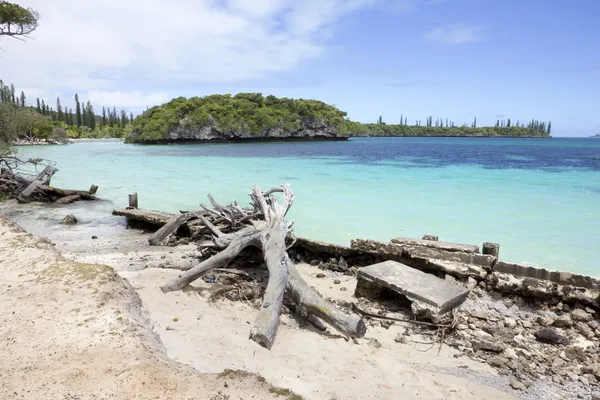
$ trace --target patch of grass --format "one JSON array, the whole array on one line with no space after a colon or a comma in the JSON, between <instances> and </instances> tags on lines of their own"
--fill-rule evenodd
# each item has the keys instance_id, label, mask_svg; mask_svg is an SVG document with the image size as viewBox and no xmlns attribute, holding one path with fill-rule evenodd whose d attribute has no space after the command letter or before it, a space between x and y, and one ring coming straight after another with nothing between
<instances>
[{"instance_id":1,"label":"patch of grass","mask_svg":"<svg viewBox=\"0 0 600 400\"><path fill-rule=\"evenodd\" d=\"M269 392L278 396L284 396L288 400L304 400L304 398L288 389L276 387L271 385L267 383L265 378L259 375L245 371L239 370L226 369L217 375L219 378L223 378L227 377L234 378L242 378L255 377L258 381L258 382L267 384L269 387Z\"/></svg>"},{"instance_id":2,"label":"patch of grass","mask_svg":"<svg viewBox=\"0 0 600 400\"><path fill-rule=\"evenodd\" d=\"M270 387L269 392L274 394L278 396L285 396L290 400L303 400L303 397L298 395L294 393L288 389L275 387Z\"/></svg>"},{"instance_id":3,"label":"patch of grass","mask_svg":"<svg viewBox=\"0 0 600 400\"><path fill-rule=\"evenodd\" d=\"M104 265L79 263L73 262L55 264L41 271L36 273L35 283L51 283L63 281L68 284L79 282L102 280L101 284L109 281L113 281L117 279L116 274L111 267Z\"/></svg>"}]
</instances>

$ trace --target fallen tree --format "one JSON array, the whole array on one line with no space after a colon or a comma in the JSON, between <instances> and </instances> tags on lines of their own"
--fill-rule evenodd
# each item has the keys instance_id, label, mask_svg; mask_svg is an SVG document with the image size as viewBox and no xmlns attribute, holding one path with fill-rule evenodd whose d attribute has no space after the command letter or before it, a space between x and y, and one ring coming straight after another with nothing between
<instances>
[{"instance_id":1,"label":"fallen tree","mask_svg":"<svg viewBox=\"0 0 600 400\"><path fill-rule=\"evenodd\" d=\"M35 159L23 160L13 156L8 156L0 158L0 197L6 197L15 199L21 203L26 203L31 201L50 202L54 202L58 204L67 204L81 199L86 200L96 200L95 193L98 186L92 185L89 191L71 190L61 189L50 186L51 179L58 169L54 167L54 163L46 160ZM28 167L33 169L37 172L41 165L45 167L38 173L25 172Z\"/></svg>"},{"instance_id":2,"label":"fallen tree","mask_svg":"<svg viewBox=\"0 0 600 400\"><path fill-rule=\"evenodd\" d=\"M263 192L257 185L249 195L252 201L250 208L242 208L235 202L227 206L222 206L209 196L213 208L201 204L203 211L181 214L163 226L163 232L153 237L158 240L163 239L184 223L188 222L194 214L201 224L195 234L203 236L197 246L201 252L209 251L214 254L160 288L165 293L182 289L208 272L228 265L248 248L255 248L260 250L269 273L269 278L261 308L250 333L250 338L264 347L271 348L276 335L284 296L287 293L302 315L320 329L327 323L347 337L356 338L364 336L366 329L364 321L358 316L342 312L312 289L300 275L286 252L293 244L294 238L292 230L293 222L286 222L285 217L293 202L294 196L289 184ZM274 194L283 192L283 203L279 203Z\"/></svg>"}]
</instances>

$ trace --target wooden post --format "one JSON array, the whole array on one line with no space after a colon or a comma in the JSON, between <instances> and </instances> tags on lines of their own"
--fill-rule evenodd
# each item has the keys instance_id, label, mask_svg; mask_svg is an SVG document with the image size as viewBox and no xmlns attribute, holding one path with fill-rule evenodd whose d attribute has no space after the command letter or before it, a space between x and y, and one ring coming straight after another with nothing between
<instances>
[{"instance_id":1,"label":"wooden post","mask_svg":"<svg viewBox=\"0 0 600 400\"><path fill-rule=\"evenodd\" d=\"M482 246L482 254L489 255L491 255L497 257L499 256L499 249L500 245L496 243L488 242L484 242Z\"/></svg>"},{"instance_id":2,"label":"wooden post","mask_svg":"<svg viewBox=\"0 0 600 400\"><path fill-rule=\"evenodd\" d=\"M98 190L98 186L93 184L92 184L89 190L89 193L92 195L96 194L97 190Z\"/></svg>"},{"instance_id":3,"label":"wooden post","mask_svg":"<svg viewBox=\"0 0 600 400\"><path fill-rule=\"evenodd\" d=\"M135 192L130 194L129 195L129 207L137 209L138 207L138 196L137 192Z\"/></svg>"},{"instance_id":4,"label":"wooden post","mask_svg":"<svg viewBox=\"0 0 600 400\"><path fill-rule=\"evenodd\" d=\"M438 236L430 235L424 235L422 238L422 240L426 240L437 241L439 240L439 238Z\"/></svg>"}]
</instances>

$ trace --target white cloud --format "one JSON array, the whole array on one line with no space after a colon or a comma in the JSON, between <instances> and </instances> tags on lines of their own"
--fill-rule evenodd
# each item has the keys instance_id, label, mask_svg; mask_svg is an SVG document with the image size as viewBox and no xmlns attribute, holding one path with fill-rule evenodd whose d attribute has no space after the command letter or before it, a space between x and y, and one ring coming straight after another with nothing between
<instances>
[{"instance_id":1,"label":"white cloud","mask_svg":"<svg viewBox=\"0 0 600 400\"><path fill-rule=\"evenodd\" d=\"M426 33L425 38L427 41L447 44L452 45L457 45L472 42L477 42L483 40L484 36L482 34L485 29L485 26L471 26L460 23L456 23L445 26L436 28Z\"/></svg>"},{"instance_id":2,"label":"white cloud","mask_svg":"<svg viewBox=\"0 0 600 400\"><path fill-rule=\"evenodd\" d=\"M70 96L77 91L82 98L97 98L111 105L118 99L130 107L145 107L147 99L163 98L154 87L136 87L132 82L156 82L162 85L238 82L292 69L304 61L320 57L326 50L325 34L346 15L378 0L153 0L91 0L74 2L70 0L28 0L26 4L42 13L41 25L34 34L34 39L24 42L2 39L3 52L0 56L0 75L7 82L12 82L18 87L28 87L51 98L60 92Z\"/></svg>"},{"instance_id":3,"label":"white cloud","mask_svg":"<svg viewBox=\"0 0 600 400\"><path fill-rule=\"evenodd\" d=\"M166 92L145 93L145 94L138 90L137 91L127 92L117 91L113 92L92 90L88 92L87 100L88 100L93 104L100 104L104 105L109 104L116 106L118 108L134 108L142 106L151 106L163 103L170 99Z\"/></svg>"}]
</instances>

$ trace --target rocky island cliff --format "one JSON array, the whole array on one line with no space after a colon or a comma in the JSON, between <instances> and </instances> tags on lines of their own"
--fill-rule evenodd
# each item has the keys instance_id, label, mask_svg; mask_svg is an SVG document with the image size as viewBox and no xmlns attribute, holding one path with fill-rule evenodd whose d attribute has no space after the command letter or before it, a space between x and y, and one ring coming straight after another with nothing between
<instances>
[{"instance_id":1,"label":"rocky island cliff","mask_svg":"<svg viewBox=\"0 0 600 400\"><path fill-rule=\"evenodd\" d=\"M399 124L386 124L379 120L377 124L365 124L348 120L347 113L331 105L315 100L280 98L273 96L264 96L259 93L240 93L236 95L213 95L202 97L176 98L167 103L150 108L133 121L126 141L130 143L223 142L249 141L346 140L350 137L516 137L538 138L550 137L551 124L534 120L526 124L511 124L510 120L503 122L497 121L496 126L458 126L447 121L445 125L438 120L434 125L431 116L423 126L418 120L415 125L408 125L406 121Z\"/></svg>"},{"instance_id":2,"label":"rocky island cliff","mask_svg":"<svg viewBox=\"0 0 600 400\"><path fill-rule=\"evenodd\" d=\"M272 96L265 97L261 94L241 93L234 96L228 95L214 95L203 97L195 97L188 99L181 97L159 106L152 107L133 121L131 132L127 138L127 142L134 143L214 142L224 141L317 140L347 140L347 131L345 121L346 113L322 102L314 100L279 98Z\"/></svg>"}]
</instances>

